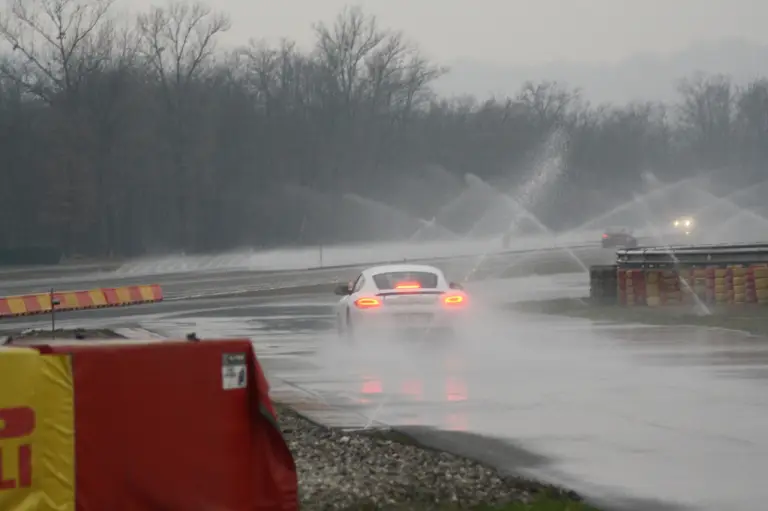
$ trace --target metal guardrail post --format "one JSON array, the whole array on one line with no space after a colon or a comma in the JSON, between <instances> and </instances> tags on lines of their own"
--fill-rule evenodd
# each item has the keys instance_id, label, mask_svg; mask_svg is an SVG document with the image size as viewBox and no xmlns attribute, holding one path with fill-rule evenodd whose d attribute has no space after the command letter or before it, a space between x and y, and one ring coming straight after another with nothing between
<instances>
[{"instance_id":1,"label":"metal guardrail post","mask_svg":"<svg viewBox=\"0 0 768 511\"><path fill-rule=\"evenodd\" d=\"M56 307L60 304L59 300L55 296L53 287L50 290L51 315L51 329L52 337L55 341L56 336L55 332L56 330L55 325Z\"/></svg>"}]
</instances>

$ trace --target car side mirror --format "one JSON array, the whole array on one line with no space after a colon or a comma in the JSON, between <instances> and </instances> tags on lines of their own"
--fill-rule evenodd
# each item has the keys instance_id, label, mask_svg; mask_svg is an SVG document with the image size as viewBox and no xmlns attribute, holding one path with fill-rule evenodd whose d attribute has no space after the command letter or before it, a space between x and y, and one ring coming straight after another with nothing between
<instances>
[{"instance_id":1,"label":"car side mirror","mask_svg":"<svg viewBox=\"0 0 768 511\"><path fill-rule=\"evenodd\" d=\"M450 289L460 290L464 290L464 287L458 283L452 282L448 284Z\"/></svg>"},{"instance_id":2,"label":"car side mirror","mask_svg":"<svg viewBox=\"0 0 768 511\"><path fill-rule=\"evenodd\" d=\"M344 285L339 285L335 288L334 293L339 296L346 296L351 294L348 284L342 284Z\"/></svg>"}]
</instances>

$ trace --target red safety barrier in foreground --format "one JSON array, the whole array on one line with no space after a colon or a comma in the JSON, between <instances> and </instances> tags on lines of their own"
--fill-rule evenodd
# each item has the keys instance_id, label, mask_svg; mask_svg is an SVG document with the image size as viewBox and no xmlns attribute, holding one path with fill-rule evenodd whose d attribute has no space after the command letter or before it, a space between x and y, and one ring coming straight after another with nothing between
<instances>
[{"instance_id":1,"label":"red safety barrier in foreground","mask_svg":"<svg viewBox=\"0 0 768 511\"><path fill-rule=\"evenodd\" d=\"M278 427L268 392L268 385L249 340L221 340L208 342L168 342L37 346L42 353L71 354L75 394L76 510L81 511L227 510L231 511L298 510L298 485L294 461Z\"/></svg>"}]
</instances>

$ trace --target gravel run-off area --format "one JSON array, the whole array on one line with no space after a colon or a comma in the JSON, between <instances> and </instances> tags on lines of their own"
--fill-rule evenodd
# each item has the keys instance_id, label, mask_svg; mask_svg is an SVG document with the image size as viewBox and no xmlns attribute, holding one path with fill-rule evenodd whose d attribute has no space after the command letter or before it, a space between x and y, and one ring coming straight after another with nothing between
<instances>
[{"instance_id":1,"label":"gravel run-off area","mask_svg":"<svg viewBox=\"0 0 768 511\"><path fill-rule=\"evenodd\" d=\"M303 510L359 510L392 509L402 510L483 509L585 511L593 509L580 502L580 498L572 492L520 478L504 477L493 469L468 459L391 438L386 432L372 433L349 432L323 427L304 418L289 408L277 405L279 422L296 462L299 479L300 498Z\"/></svg>"}]
</instances>

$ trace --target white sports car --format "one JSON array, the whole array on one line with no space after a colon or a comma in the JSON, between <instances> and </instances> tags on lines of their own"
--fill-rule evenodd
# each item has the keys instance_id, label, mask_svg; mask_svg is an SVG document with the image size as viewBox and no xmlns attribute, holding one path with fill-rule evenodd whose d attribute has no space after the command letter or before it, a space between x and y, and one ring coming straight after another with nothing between
<instances>
[{"instance_id":1,"label":"white sports car","mask_svg":"<svg viewBox=\"0 0 768 511\"><path fill-rule=\"evenodd\" d=\"M432 332L453 332L457 322L467 313L468 296L461 286L447 281L442 271L432 266L403 264L372 267L365 270L351 283L337 287L335 292L342 297L336 307L336 320L339 335L352 341L372 334L389 333L410 329Z\"/></svg>"}]
</instances>

